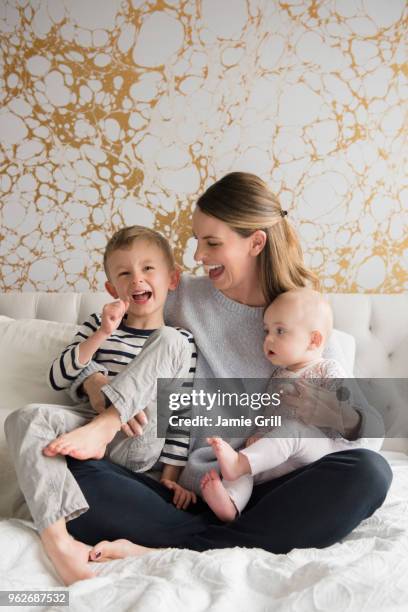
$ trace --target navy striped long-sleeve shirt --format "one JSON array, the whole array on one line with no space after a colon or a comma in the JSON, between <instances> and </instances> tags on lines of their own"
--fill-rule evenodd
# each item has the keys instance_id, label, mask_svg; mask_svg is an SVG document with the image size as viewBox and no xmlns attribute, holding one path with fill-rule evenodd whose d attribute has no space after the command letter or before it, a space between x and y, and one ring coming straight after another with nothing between
<instances>
[{"instance_id":1,"label":"navy striped long-sleeve shirt","mask_svg":"<svg viewBox=\"0 0 408 612\"><path fill-rule=\"evenodd\" d=\"M56 390L61 390L70 388L81 373L91 362L111 380L119 373L136 357L140 354L145 343L149 337L155 330L142 330L126 326L126 314L118 328L102 344L93 356L90 362L82 364L79 359L79 345L99 329L101 322L101 315L93 313L79 328L71 343L64 348L60 356L53 361L49 373L49 385ZM184 437L172 438L171 433L172 428L169 426L160 459L164 463L183 467L187 461L189 445L189 431L183 426ZM197 354L193 336L190 332L181 328L175 328L184 336L191 346L190 364L188 377L193 379L195 374ZM183 412L183 417L191 410L188 406Z\"/></svg>"}]
</instances>

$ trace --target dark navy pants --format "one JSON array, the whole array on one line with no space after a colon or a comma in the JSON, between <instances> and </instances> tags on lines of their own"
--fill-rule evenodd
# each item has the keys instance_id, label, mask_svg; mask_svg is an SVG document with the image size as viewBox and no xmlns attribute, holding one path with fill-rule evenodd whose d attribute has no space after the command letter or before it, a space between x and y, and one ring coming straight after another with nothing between
<instances>
[{"instance_id":1,"label":"dark navy pants","mask_svg":"<svg viewBox=\"0 0 408 612\"><path fill-rule=\"evenodd\" d=\"M221 523L201 500L186 511L177 510L172 503L173 493L146 475L133 473L106 460L79 461L68 457L68 465L79 484L91 508L79 517L67 523L68 530L75 538L92 545L102 540L126 539L145 546L186 548L199 551L237 546L258 547L274 553L286 553L294 548L325 547L339 541L352 531L362 520L372 515L383 502L392 480L390 465L377 453L363 448L330 454L311 464L274 480L256 486L250 501L240 517L228 524Z\"/></svg>"}]
</instances>

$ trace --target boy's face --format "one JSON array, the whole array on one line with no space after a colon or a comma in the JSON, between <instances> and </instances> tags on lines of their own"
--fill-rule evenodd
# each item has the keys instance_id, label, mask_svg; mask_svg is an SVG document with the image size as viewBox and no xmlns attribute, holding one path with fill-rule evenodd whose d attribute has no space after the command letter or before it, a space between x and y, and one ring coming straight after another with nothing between
<instances>
[{"instance_id":1,"label":"boy's face","mask_svg":"<svg viewBox=\"0 0 408 612\"><path fill-rule=\"evenodd\" d=\"M311 352L311 332L308 328L307 324L297 312L291 308L292 304L289 300L278 298L266 310L264 316L265 339L264 340L264 353L268 360L275 365L286 368L301 364L315 358L315 354Z\"/></svg>"},{"instance_id":2,"label":"boy's face","mask_svg":"<svg viewBox=\"0 0 408 612\"><path fill-rule=\"evenodd\" d=\"M179 273L175 270L170 270L168 262L163 252L156 244L144 239L136 239L130 247L116 250L108 257L107 264L109 279L105 285L108 292L115 298L125 299L129 301L128 318L136 317L136 319L150 317L152 321L152 327L161 323L156 318L162 318L164 306L169 289L175 289L178 283Z\"/></svg>"}]
</instances>

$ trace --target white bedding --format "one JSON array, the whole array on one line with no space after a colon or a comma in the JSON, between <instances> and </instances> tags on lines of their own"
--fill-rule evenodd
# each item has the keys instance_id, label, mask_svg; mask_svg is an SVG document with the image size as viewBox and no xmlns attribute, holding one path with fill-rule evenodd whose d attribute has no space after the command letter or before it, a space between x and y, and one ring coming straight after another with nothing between
<instances>
[{"instance_id":1,"label":"white bedding","mask_svg":"<svg viewBox=\"0 0 408 612\"><path fill-rule=\"evenodd\" d=\"M395 478L385 503L374 516L365 521L342 542L322 550L315 549L295 550L286 555L274 555L258 549L227 549L202 553L173 549L151 553L140 559L127 559L101 564L92 564L98 574L95 578L77 583L70 588L70 609L75 611L104 610L119 612L126 610L138 610L156 612L207 611L246 611L263 610L309 612L313 610L332 611L406 612L408 608L408 457L401 453L384 453L392 465ZM0 589L49 589L60 587L60 582L41 548L38 536L30 523L13 519L0 522ZM32 607L33 612L48 608Z\"/></svg>"}]
</instances>

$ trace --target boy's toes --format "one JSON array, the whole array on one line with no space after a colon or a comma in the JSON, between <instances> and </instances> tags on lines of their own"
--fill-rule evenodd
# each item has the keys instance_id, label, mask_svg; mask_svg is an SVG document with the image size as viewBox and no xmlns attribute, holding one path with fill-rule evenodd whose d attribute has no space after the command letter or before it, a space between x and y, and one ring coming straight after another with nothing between
<instances>
[{"instance_id":1,"label":"boy's toes","mask_svg":"<svg viewBox=\"0 0 408 612\"><path fill-rule=\"evenodd\" d=\"M72 452L76 450L74 446L71 444L62 444L58 449L58 453L63 455L67 455L72 453Z\"/></svg>"},{"instance_id":2,"label":"boy's toes","mask_svg":"<svg viewBox=\"0 0 408 612\"><path fill-rule=\"evenodd\" d=\"M57 454L58 454L62 453L67 446L68 444L62 440L55 442L52 447L53 451Z\"/></svg>"},{"instance_id":3,"label":"boy's toes","mask_svg":"<svg viewBox=\"0 0 408 612\"><path fill-rule=\"evenodd\" d=\"M54 449L48 446L47 446L45 447L44 447L42 452L43 452L44 455L51 457L51 456L55 456L57 453Z\"/></svg>"}]
</instances>

